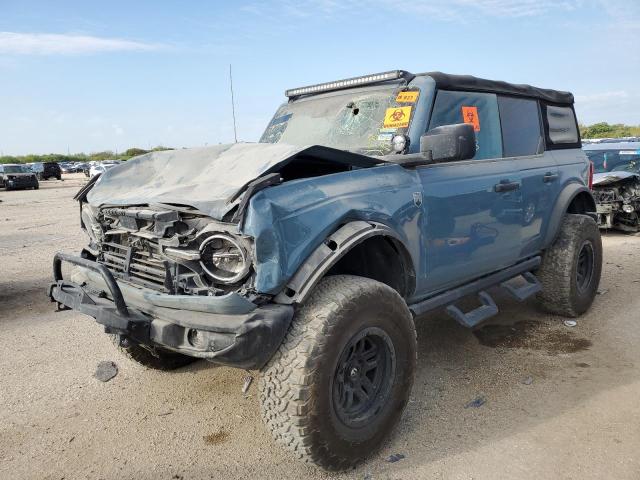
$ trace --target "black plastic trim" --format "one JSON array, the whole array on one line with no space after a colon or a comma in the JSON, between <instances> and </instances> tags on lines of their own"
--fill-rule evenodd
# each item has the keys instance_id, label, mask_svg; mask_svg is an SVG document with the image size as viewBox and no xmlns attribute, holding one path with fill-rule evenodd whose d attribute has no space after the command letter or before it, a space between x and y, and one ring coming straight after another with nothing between
<instances>
[{"instance_id":1,"label":"black plastic trim","mask_svg":"<svg viewBox=\"0 0 640 480\"><path fill-rule=\"evenodd\" d=\"M54 282L50 285L48 293L51 300L68 309L72 309L90 316L105 328L106 333L117 333L130 338L133 342L154 347L159 347L193 357L206 359L216 363L244 369L261 369L273 355L282 342L293 317L294 309L291 305L266 304L244 314L207 314L203 323L203 313L186 310L169 309L180 316L180 324L166 319L157 319L141 311L127 307L115 279L103 265L79 257L58 253L54 260ZM84 267L102 275L114 299L117 303L105 297L103 292L95 292L86 287L64 280L61 273L62 260ZM195 329L201 339L201 344L190 343L190 333Z\"/></svg>"},{"instance_id":2,"label":"black plastic trim","mask_svg":"<svg viewBox=\"0 0 640 480\"><path fill-rule=\"evenodd\" d=\"M583 213L597 220L596 207L596 203L589 188L582 184L576 182L571 183L564 187L557 199L555 206L551 214L547 229L547 233L543 244L543 248L549 247L555 240L560 230L561 224L565 216L572 201L578 194L585 193L590 197L592 210Z\"/></svg>"},{"instance_id":3,"label":"black plastic trim","mask_svg":"<svg viewBox=\"0 0 640 480\"><path fill-rule=\"evenodd\" d=\"M536 256L515 265L477 279L459 287L449 290L408 306L412 313L417 316L440 307L453 304L458 300L466 296L477 293L526 272L533 270L539 266L541 262L541 257Z\"/></svg>"},{"instance_id":4,"label":"black plastic trim","mask_svg":"<svg viewBox=\"0 0 640 480\"><path fill-rule=\"evenodd\" d=\"M124 317L130 316L121 291L115 279L106 266L90 260L60 252L57 252L54 257L53 264L53 270L54 280L58 282L63 280L61 265L63 261L76 265L84 267L101 275L110 291L112 297L117 310Z\"/></svg>"},{"instance_id":5,"label":"black plastic trim","mask_svg":"<svg viewBox=\"0 0 640 480\"><path fill-rule=\"evenodd\" d=\"M502 81L490 80L467 75L453 75L440 72L429 72L417 75L419 76L430 76L436 83L437 89L446 90L456 90L501 94L538 99L563 106L573 105L574 101L574 97L570 92L547 89L540 88L525 84L514 84Z\"/></svg>"}]
</instances>

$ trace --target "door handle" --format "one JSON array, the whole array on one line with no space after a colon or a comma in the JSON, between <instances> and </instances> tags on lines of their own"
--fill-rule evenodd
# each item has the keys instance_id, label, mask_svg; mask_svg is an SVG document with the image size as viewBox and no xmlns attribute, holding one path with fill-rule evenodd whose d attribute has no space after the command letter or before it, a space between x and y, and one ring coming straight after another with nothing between
<instances>
[{"instance_id":1,"label":"door handle","mask_svg":"<svg viewBox=\"0 0 640 480\"><path fill-rule=\"evenodd\" d=\"M547 183L550 182L554 181L558 178L558 174L550 172L547 172L543 177L543 182Z\"/></svg>"},{"instance_id":2,"label":"door handle","mask_svg":"<svg viewBox=\"0 0 640 480\"><path fill-rule=\"evenodd\" d=\"M494 185L494 191L497 192L506 192L515 190L519 189L520 185L519 182L509 182L509 180L501 180L500 183Z\"/></svg>"}]
</instances>

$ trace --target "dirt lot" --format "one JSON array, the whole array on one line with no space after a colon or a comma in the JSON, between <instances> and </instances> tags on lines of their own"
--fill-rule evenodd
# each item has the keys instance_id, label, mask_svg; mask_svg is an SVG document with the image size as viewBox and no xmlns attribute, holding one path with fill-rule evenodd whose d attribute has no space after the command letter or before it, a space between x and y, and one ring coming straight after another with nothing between
<instances>
[{"instance_id":1,"label":"dirt lot","mask_svg":"<svg viewBox=\"0 0 640 480\"><path fill-rule=\"evenodd\" d=\"M51 259L57 249L76 253L86 240L78 225L78 209L71 197L85 180L81 175L68 175L65 181L45 181L38 191L0 192L0 359L0 479L67 479L334 478L321 470L298 463L273 443L260 420L254 386L246 398L240 393L245 372L200 362L170 374L147 370L119 356L102 329L88 318L70 311L56 312L44 293L51 277ZM497 324L471 333L440 312L418 319L419 367L411 402L399 427L383 450L363 465L336 478L514 479L565 478L580 479L595 478L640 479L640 237L609 234L604 238L605 264L600 293L591 312L571 328L564 326L561 318L545 315L532 302L522 305L499 294L501 309ZM106 384L92 378L97 362L113 359L120 373ZM481 395L487 401L481 407L464 406ZM397 452L406 457L393 464L384 459Z\"/></svg>"}]
</instances>

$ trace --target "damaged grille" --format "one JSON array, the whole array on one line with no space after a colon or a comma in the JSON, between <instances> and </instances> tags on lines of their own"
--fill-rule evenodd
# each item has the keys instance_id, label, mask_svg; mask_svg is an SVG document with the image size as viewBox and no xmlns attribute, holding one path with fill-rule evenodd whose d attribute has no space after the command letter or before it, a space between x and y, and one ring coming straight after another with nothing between
<instances>
[{"instance_id":1,"label":"damaged grille","mask_svg":"<svg viewBox=\"0 0 640 480\"><path fill-rule=\"evenodd\" d=\"M128 246L112 242L104 242L101 262L109 268L113 274L119 278L137 283L150 288L164 292L169 292L168 272L166 263L159 258L159 247L155 242L147 241L143 243Z\"/></svg>"},{"instance_id":2,"label":"damaged grille","mask_svg":"<svg viewBox=\"0 0 640 480\"><path fill-rule=\"evenodd\" d=\"M606 204L616 202L618 199L618 194L616 190L612 189L599 189L595 188L592 192L597 203L602 204Z\"/></svg>"}]
</instances>

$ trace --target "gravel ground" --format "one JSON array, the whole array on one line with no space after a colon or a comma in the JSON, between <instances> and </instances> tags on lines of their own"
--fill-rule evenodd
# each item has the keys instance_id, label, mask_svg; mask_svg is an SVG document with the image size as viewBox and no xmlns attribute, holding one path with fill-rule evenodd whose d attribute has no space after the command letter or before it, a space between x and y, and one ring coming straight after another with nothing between
<instances>
[{"instance_id":1,"label":"gravel ground","mask_svg":"<svg viewBox=\"0 0 640 480\"><path fill-rule=\"evenodd\" d=\"M544 315L533 302L522 304L496 293L501 311L494 324L474 332L461 328L440 311L417 320L419 347L418 371L411 401L401 423L382 450L357 469L336 476L298 462L274 444L260 421L255 386L243 397L241 389L245 372L200 362L169 374L145 369L120 356L100 327L88 318L71 311L56 312L44 293L51 278L51 259L57 249L76 253L86 241L78 225L78 209L71 197L85 180L81 175L67 175L64 181L42 181L40 191L0 192L0 374L0 479L84 479L320 478L539 479L640 478L640 372L640 237L608 233L604 239L605 263L599 295L591 311L572 328L563 325L562 318ZM120 373L106 384L92 378L98 362L115 361ZM479 396L487 400L482 406L464 408ZM392 464L385 460L394 453L406 457Z\"/></svg>"}]
</instances>

